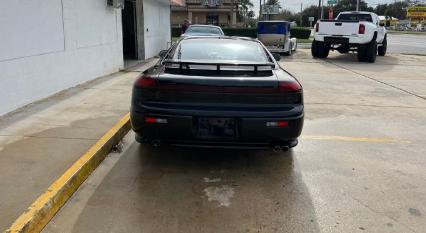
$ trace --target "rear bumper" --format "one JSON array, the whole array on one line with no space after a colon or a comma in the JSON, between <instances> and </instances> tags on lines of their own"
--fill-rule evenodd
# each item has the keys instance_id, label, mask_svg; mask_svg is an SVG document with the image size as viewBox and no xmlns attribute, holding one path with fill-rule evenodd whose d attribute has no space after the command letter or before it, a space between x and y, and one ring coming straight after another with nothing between
<instances>
[{"instance_id":1,"label":"rear bumper","mask_svg":"<svg viewBox=\"0 0 426 233\"><path fill-rule=\"evenodd\" d=\"M357 45L362 44L366 44L370 42L371 40L371 38L367 38L366 36L340 36L326 35L316 34L314 37L316 41L325 42L327 42L325 38L327 37L330 38L336 38L335 40L336 44L341 44L342 39L346 39L347 40L347 44Z\"/></svg>"},{"instance_id":2,"label":"rear bumper","mask_svg":"<svg viewBox=\"0 0 426 233\"><path fill-rule=\"evenodd\" d=\"M276 53L289 52L289 48L288 47L290 46L287 46L287 49L286 46L283 45L282 47L276 46L266 46L267 49L272 53Z\"/></svg>"},{"instance_id":3,"label":"rear bumper","mask_svg":"<svg viewBox=\"0 0 426 233\"><path fill-rule=\"evenodd\" d=\"M131 118L132 128L136 133L139 141L149 142L154 140L158 140L165 144L169 144L182 146L211 147L244 148L266 148L274 145L287 146L291 147L297 144L297 139L300 135L303 127L304 117L303 111L296 115L283 117L276 116L272 117L231 117L237 120L237 132L235 137L231 139L211 139L207 140L197 138L197 128L198 116L190 115L177 115L159 114L131 111ZM288 126L279 128L277 127L268 127L266 123L272 121L288 121ZM151 117L167 119L167 123L145 123L145 117Z\"/></svg>"}]
</instances>

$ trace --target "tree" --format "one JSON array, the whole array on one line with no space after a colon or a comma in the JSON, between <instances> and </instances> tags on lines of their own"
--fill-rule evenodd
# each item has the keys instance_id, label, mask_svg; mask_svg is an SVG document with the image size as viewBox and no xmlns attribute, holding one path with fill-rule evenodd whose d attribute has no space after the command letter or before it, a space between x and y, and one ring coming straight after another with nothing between
<instances>
[{"instance_id":1,"label":"tree","mask_svg":"<svg viewBox=\"0 0 426 233\"><path fill-rule=\"evenodd\" d=\"M251 9L254 7L253 2L252 4L251 0L241 0L238 5L238 9L239 15L242 19L243 23L247 25L247 21L249 17L250 18L254 17L255 14L254 13Z\"/></svg>"},{"instance_id":2,"label":"tree","mask_svg":"<svg viewBox=\"0 0 426 233\"><path fill-rule=\"evenodd\" d=\"M299 21L300 17L298 20L297 15L299 14L294 14L294 13L288 10L281 10L279 14L275 15L272 16L272 19L275 20L284 20L292 22L293 21Z\"/></svg>"},{"instance_id":3,"label":"tree","mask_svg":"<svg viewBox=\"0 0 426 233\"><path fill-rule=\"evenodd\" d=\"M267 0L266 3L266 5L279 5L280 7L280 1L278 0Z\"/></svg>"},{"instance_id":4,"label":"tree","mask_svg":"<svg viewBox=\"0 0 426 233\"><path fill-rule=\"evenodd\" d=\"M376 14L381 15L393 17L400 19L406 19L406 12L405 8L409 5L405 2L394 2L396 3L386 4L380 4L376 6L375 10L374 10Z\"/></svg>"},{"instance_id":5,"label":"tree","mask_svg":"<svg viewBox=\"0 0 426 233\"><path fill-rule=\"evenodd\" d=\"M357 0L340 0L333 8L334 15L336 15L344 11L355 11L356 9L357 4ZM362 11L369 11L373 12L374 10L373 8L368 6L368 5L364 0L360 0L359 6L359 10Z\"/></svg>"},{"instance_id":6,"label":"tree","mask_svg":"<svg viewBox=\"0 0 426 233\"><path fill-rule=\"evenodd\" d=\"M251 10L247 12L247 17L250 18L254 18L255 16L255 12L252 10Z\"/></svg>"},{"instance_id":7,"label":"tree","mask_svg":"<svg viewBox=\"0 0 426 233\"><path fill-rule=\"evenodd\" d=\"M375 9L375 13L378 15L385 15L385 13L388 7L388 4L378 4Z\"/></svg>"},{"instance_id":8,"label":"tree","mask_svg":"<svg viewBox=\"0 0 426 233\"><path fill-rule=\"evenodd\" d=\"M246 12L250 9L254 7L253 2L252 4L251 0L240 0L239 7L240 9L244 9Z\"/></svg>"}]
</instances>

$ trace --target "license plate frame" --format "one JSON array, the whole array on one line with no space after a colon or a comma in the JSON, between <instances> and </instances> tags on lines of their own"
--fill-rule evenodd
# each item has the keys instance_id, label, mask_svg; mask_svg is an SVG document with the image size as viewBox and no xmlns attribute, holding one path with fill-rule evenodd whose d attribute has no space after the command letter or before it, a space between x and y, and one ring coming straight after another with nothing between
<instances>
[{"instance_id":1,"label":"license plate frame","mask_svg":"<svg viewBox=\"0 0 426 233\"><path fill-rule=\"evenodd\" d=\"M349 38L343 37L333 36L329 36L331 37L324 37L324 42L329 43L348 44L349 42Z\"/></svg>"},{"instance_id":2,"label":"license plate frame","mask_svg":"<svg viewBox=\"0 0 426 233\"><path fill-rule=\"evenodd\" d=\"M198 139L217 140L231 140L237 138L237 119L233 118L225 117L199 117L197 121L197 127L196 136Z\"/></svg>"}]
</instances>

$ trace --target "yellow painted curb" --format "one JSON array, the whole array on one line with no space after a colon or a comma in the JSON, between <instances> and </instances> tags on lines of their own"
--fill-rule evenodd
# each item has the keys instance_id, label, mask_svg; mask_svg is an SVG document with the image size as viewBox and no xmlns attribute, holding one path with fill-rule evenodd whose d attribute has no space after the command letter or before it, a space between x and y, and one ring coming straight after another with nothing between
<instances>
[{"instance_id":1,"label":"yellow painted curb","mask_svg":"<svg viewBox=\"0 0 426 233\"><path fill-rule=\"evenodd\" d=\"M40 232L78 188L97 167L110 152L114 145L115 145L127 134L131 127L130 122L130 115L128 113L95 144L58 179L49 187L47 191L40 196L38 198L13 224L5 233L13 233Z\"/></svg>"}]
</instances>

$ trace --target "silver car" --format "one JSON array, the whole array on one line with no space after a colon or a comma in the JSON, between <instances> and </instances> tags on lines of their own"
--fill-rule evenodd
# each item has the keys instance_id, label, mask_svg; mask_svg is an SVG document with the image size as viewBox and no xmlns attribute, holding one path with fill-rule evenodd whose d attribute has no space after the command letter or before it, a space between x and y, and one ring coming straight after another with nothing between
<instances>
[{"instance_id":1,"label":"silver car","mask_svg":"<svg viewBox=\"0 0 426 233\"><path fill-rule=\"evenodd\" d=\"M181 35L182 38L192 36L224 36L224 32L222 30L219 26L209 25L200 25L194 24L196 25L190 25L183 35Z\"/></svg>"}]
</instances>

